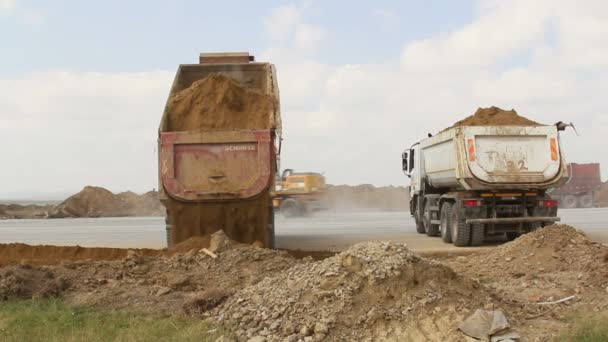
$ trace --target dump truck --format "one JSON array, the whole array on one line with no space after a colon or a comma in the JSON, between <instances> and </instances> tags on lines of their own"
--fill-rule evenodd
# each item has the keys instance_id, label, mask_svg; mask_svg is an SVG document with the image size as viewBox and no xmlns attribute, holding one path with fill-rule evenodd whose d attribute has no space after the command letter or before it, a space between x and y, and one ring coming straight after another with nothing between
<instances>
[{"instance_id":1,"label":"dump truck","mask_svg":"<svg viewBox=\"0 0 608 342\"><path fill-rule=\"evenodd\" d=\"M321 173L313 172L296 172L292 169L285 169L281 175L277 180L273 203L275 211L279 211L284 217L288 218L306 216L315 211L327 209L325 194L326 189L325 178Z\"/></svg>"},{"instance_id":2,"label":"dump truck","mask_svg":"<svg viewBox=\"0 0 608 342\"><path fill-rule=\"evenodd\" d=\"M530 232L540 227L561 220L557 216L558 202L549 197L547 190L561 185L568 180L568 172L560 144L557 126L461 126L453 127L415 143L402 153L402 169L410 179L410 211L415 220L417 232L431 236L440 236L447 243L452 243L457 246L480 246L487 237L499 235L512 239L523 233Z\"/></svg>"},{"instance_id":3,"label":"dump truck","mask_svg":"<svg viewBox=\"0 0 608 342\"><path fill-rule=\"evenodd\" d=\"M558 200L561 208L590 208L596 206L595 200L596 196L601 189L602 182L601 180L600 163L579 164L575 163L569 163L568 167L570 178L565 184L558 188L551 191L550 194L553 199Z\"/></svg>"},{"instance_id":4,"label":"dump truck","mask_svg":"<svg viewBox=\"0 0 608 342\"><path fill-rule=\"evenodd\" d=\"M182 242L193 236L207 236L222 229L228 237L242 243L260 243L266 247L274 248L274 214L271 193L274 189L275 176L280 152L281 128L279 94L275 68L271 63L255 62L255 58L247 53L202 53L197 64L183 64L178 67L162 117L158 133L159 196L166 209L166 229L168 246Z\"/></svg>"}]
</instances>

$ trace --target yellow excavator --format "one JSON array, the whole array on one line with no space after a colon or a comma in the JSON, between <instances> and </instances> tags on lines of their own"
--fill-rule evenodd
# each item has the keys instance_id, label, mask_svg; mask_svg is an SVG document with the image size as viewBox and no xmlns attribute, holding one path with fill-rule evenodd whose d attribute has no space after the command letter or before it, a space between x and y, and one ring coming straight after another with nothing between
<instances>
[{"instance_id":1,"label":"yellow excavator","mask_svg":"<svg viewBox=\"0 0 608 342\"><path fill-rule=\"evenodd\" d=\"M292 169L285 169L275 183L276 187L273 199L273 206L275 210L280 212L283 216L287 218L307 216L314 211L325 210L327 207L325 196L326 187L324 175L316 172L296 172Z\"/></svg>"}]
</instances>

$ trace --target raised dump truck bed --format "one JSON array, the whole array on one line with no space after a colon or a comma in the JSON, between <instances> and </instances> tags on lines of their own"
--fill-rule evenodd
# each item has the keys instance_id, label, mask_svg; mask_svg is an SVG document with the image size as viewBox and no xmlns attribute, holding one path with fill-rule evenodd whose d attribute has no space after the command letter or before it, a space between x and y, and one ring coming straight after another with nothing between
<instances>
[{"instance_id":1,"label":"raised dump truck bed","mask_svg":"<svg viewBox=\"0 0 608 342\"><path fill-rule=\"evenodd\" d=\"M162 118L159 130L159 189L161 201L167 209L167 245L181 242L193 236L207 236L221 229L232 239L245 243L258 242L268 247L274 247L274 221L270 191L274 186L278 151L274 144L280 137L280 113L279 96L274 67L268 63L253 63L253 57L242 53L201 54L201 64L179 65Z\"/></svg>"}]
</instances>

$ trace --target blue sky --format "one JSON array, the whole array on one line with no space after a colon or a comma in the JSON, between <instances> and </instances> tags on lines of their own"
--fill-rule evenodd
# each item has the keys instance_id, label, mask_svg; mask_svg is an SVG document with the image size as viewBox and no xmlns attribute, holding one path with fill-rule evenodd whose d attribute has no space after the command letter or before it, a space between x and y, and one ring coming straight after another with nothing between
<instances>
[{"instance_id":1,"label":"blue sky","mask_svg":"<svg viewBox=\"0 0 608 342\"><path fill-rule=\"evenodd\" d=\"M89 71L129 72L156 69L173 69L177 63L195 60L201 50L218 51L246 50L256 54L273 43L266 34L263 20L275 7L293 2L269 1L96 1L51 1L15 1L14 13L0 16L0 37L4 43L3 62L0 66L0 74L10 75L44 69L55 68ZM471 1L448 2L436 1L392 1L380 2L358 1L318 1L305 5L304 15L308 23L323 27L327 33L315 56L327 63L338 64L374 62L398 58L403 43L415 39L420 39L437 32L447 32L470 20L472 14ZM40 16L34 24L23 18L27 14ZM373 11L386 11L395 17L386 19Z\"/></svg>"},{"instance_id":2,"label":"blue sky","mask_svg":"<svg viewBox=\"0 0 608 342\"><path fill-rule=\"evenodd\" d=\"M596 152L608 127L608 110L603 99L608 91L608 3L602 0L575 2L565 0L385 1L222 1L68 1L0 0L0 40L2 44L0 70L0 140L3 158L0 170L0 198L53 192L72 193L87 185L103 186L114 191L131 190L141 192L157 187L155 150L158 125L177 64L195 63L201 51L249 51L260 60L276 64L280 89L284 131L283 168L325 172L330 184L406 185L408 181L400 171L400 152L430 132L436 132L480 108L494 105L510 109L539 122L551 124L559 120L575 123L581 136L566 131L561 137L568 162L601 162L604 179L608 176L608 155Z\"/></svg>"}]
</instances>

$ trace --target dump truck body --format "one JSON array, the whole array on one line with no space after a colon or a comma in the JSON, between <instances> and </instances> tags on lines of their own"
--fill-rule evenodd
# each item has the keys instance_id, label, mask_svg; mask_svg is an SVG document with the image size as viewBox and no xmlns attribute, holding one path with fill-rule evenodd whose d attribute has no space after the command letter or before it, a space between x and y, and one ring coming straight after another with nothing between
<instances>
[{"instance_id":1,"label":"dump truck body","mask_svg":"<svg viewBox=\"0 0 608 342\"><path fill-rule=\"evenodd\" d=\"M306 216L313 212L327 209L325 176L316 172L294 172L290 169L286 169L276 183L276 187L273 201L274 211L280 211L283 216L288 218L295 217Z\"/></svg>"},{"instance_id":2,"label":"dump truck body","mask_svg":"<svg viewBox=\"0 0 608 342\"><path fill-rule=\"evenodd\" d=\"M560 207L567 208L588 208L596 206L595 199L596 195L601 189L602 182L601 180L600 163L594 163L584 164L570 163L568 167L570 178L568 182L550 192L552 198L559 201Z\"/></svg>"},{"instance_id":3,"label":"dump truck body","mask_svg":"<svg viewBox=\"0 0 608 342\"><path fill-rule=\"evenodd\" d=\"M181 242L193 236L207 236L221 229L232 239L245 243L259 242L268 247L274 247L274 220L270 193L274 186L278 155L277 143L281 133L279 96L274 67L268 63L252 63L252 57L244 54L201 54L201 64L179 65L162 118L159 131L159 192L161 201L167 209L167 245ZM188 101L181 101L180 97L197 95L183 93L200 82L206 82L216 75L228 87L225 94L213 88L213 83L206 84L217 97L202 106L195 112L189 114ZM238 97L242 93L252 98L268 99L272 102L267 113L263 113L257 124L248 115L248 110ZM239 120L212 112L232 110L235 105ZM235 97L234 102L222 107L217 105L231 96ZM197 98L192 103L193 108L206 98ZM188 115L189 121L177 115L178 109L181 116ZM206 119L219 122L205 122Z\"/></svg>"},{"instance_id":4,"label":"dump truck body","mask_svg":"<svg viewBox=\"0 0 608 342\"><path fill-rule=\"evenodd\" d=\"M460 246L481 244L487 235L506 234L510 237L533 230L540 226L557 221L557 203L546 195L546 190L562 185L568 178L568 171L561 152L558 132L556 126L462 126L451 128L417 143L403 153L403 171L411 178L410 193L410 210L416 221L418 232L432 236L441 235L444 240Z\"/></svg>"}]
</instances>

